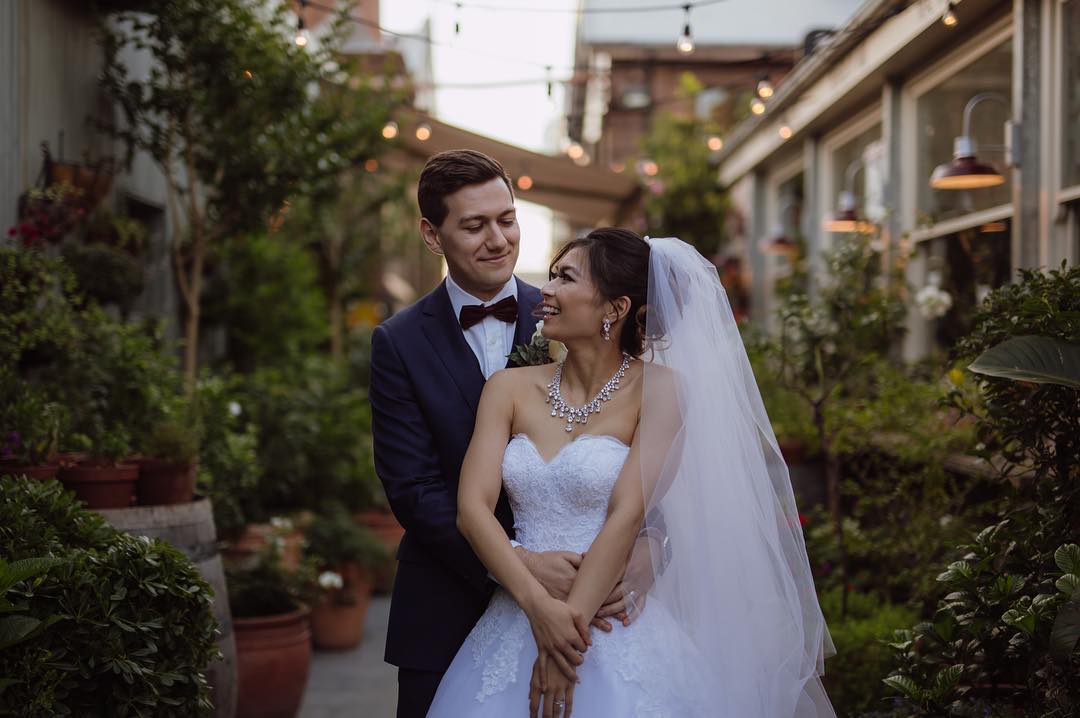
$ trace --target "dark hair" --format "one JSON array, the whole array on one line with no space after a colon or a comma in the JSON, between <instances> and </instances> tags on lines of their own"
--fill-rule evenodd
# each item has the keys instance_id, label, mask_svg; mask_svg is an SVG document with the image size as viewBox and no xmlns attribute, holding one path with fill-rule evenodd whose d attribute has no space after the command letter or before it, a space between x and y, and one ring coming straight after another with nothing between
<instances>
[{"instance_id":1,"label":"dark hair","mask_svg":"<svg viewBox=\"0 0 1080 718\"><path fill-rule=\"evenodd\" d=\"M429 158L420 175L417 197L421 215L438 228L445 220L449 211L444 198L467 186L485 183L494 179L500 179L505 183L513 198L513 188L509 177L501 165L491 157L473 150L461 149L441 152Z\"/></svg>"},{"instance_id":2,"label":"dark hair","mask_svg":"<svg viewBox=\"0 0 1080 718\"><path fill-rule=\"evenodd\" d=\"M551 263L551 268L571 250L582 248L586 254L590 276L602 297L609 301L625 296L630 299L631 305L617 341L621 350L635 357L640 357L650 343L646 333L645 323L648 287L650 248L648 243L634 232L617 228L600 228L592 231L584 237L572 240L559 249Z\"/></svg>"}]
</instances>

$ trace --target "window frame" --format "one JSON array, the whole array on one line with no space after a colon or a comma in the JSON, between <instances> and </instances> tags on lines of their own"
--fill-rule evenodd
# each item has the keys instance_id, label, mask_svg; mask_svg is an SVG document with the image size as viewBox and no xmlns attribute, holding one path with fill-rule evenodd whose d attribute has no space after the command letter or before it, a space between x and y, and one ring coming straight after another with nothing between
<instances>
[{"instance_id":1,"label":"window frame","mask_svg":"<svg viewBox=\"0 0 1080 718\"><path fill-rule=\"evenodd\" d=\"M1013 18L1011 14L1000 19L964 42L956 49L922 72L914 75L905 83L901 91L901 137L904 146L917 147L919 139L918 116L918 102L920 98L1006 42L1014 38ZM1012 201L942 221L927 227L917 227L917 210L918 182L929 182L929 177L917 177L917 152L903 152L901 156L900 176L901 180L900 203L901 231L913 245L989 222L1012 217L1015 213Z\"/></svg>"}]
</instances>

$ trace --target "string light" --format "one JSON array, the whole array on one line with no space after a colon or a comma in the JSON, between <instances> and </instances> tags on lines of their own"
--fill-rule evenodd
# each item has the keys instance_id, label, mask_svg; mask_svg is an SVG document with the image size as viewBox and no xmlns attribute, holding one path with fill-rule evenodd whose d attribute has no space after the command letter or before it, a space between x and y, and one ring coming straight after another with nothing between
<instances>
[{"instance_id":1,"label":"string light","mask_svg":"<svg viewBox=\"0 0 1080 718\"><path fill-rule=\"evenodd\" d=\"M416 138L421 141L426 141L431 138L432 130L430 125L426 123L422 123L416 127L415 132Z\"/></svg>"},{"instance_id":2,"label":"string light","mask_svg":"<svg viewBox=\"0 0 1080 718\"><path fill-rule=\"evenodd\" d=\"M708 149L714 152L720 151L723 147L723 141L721 137L714 135L707 138L707 145Z\"/></svg>"},{"instance_id":3,"label":"string light","mask_svg":"<svg viewBox=\"0 0 1080 718\"><path fill-rule=\"evenodd\" d=\"M517 181L517 185L520 190L527 191L533 187L533 180L528 174L524 174L519 177Z\"/></svg>"},{"instance_id":4,"label":"string light","mask_svg":"<svg viewBox=\"0 0 1080 718\"><path fill-rule=\"evenodd\" d=\"M384 126L382 130L382 135L386 140L394 139L398 134L399 129L398 124L394 121L389 121Z\"/></svg>"},{"instance_id":5,"label":"string light","mask_svg":"<svg viewBox=\"0 0 1080 718\"><path fill-rule=\"evenodd\" d=\"M445 2L454 1L455 6L471 9L504 12L542 13L579 15L580 14L608 14L631 13L636 14L676 10L685 7L684 3L630 6L582 7L565 8L545 6L513 6L495 5L488 3L460 2L453 0L441 0ZM700 7L718 4L728 0L697 0L690 4L694 7Z\"/></svg>"},{"instance_id":6,"label":"string light","mask_svg":"<svg viewBox=\"0 0 1080 718\"><path fill-rule=\"evenodd\" d=\"M760 98L767 99L773 96L774 92L774 88L767 75L757 83L757 93Z\"/></svg>"},{"instance_id":7,"label":"string light","mask_svg":"<svg viewBox=\"0 0 1080 718\"><path fill-rule=\"evenodd\" d=\"M303 16L303 11L307 4L307 0L299 0L299 7L297 13L297 31L294 39L295 45L301 48L307 47L310 37L309 33L305 26L305 22Z\"/></svg>"},{"instance_id":8,"label":"string light","mask_svg":"<svg viewBox=\"0 0 1080 718\"><path fill-rule=\"evenodd\" d=\"M793 133L792 129L786 122L779 127L778 132L779 136L785 140L792 138Z\"/></svg>"},{"instance_id":9,"label":"string light","mask_svg":"<svg viewBox=\"0 0 1080 718\"><path fill-rule=\"evenodd\" d=\"M373 158L365 160L364 167L365 171L369 173L373 173L377 171L379 167L379 161Z\"/></svg>"},{"instance_id":10,"label":"string light","mask_svg":"<svg viewBox=\"0 0 1080 718\"><path fill-rule=\"evenodd\" d=\"M244 77L247 79L251 79L253 78L253 74L251 70L245 69L243 72Z\"/></svg>"},{"instance_id":11,"label":"string light","mask_svg":"<svg viewBox=\"0 0 1080 718\"><path fill-rule=\"evenodd\" d=\"M567 148L566 152L570 159L577 161L585 155L585 151L581 144L573 141Z\"/></svg>"},{"instance_id":12,"label":"string light","mask_svg":"<svg viewBox=\"0 0 1080 718\"><path fill-rule=\"evenodd\" d=\"M688 4L683 6L685 17L685 22L683 32L679 38L677 44L677 49L684 54L691 54L695 48L690 25L690 15L691 5Z\"/></svg>"},{"instance_id":13,"label":"string light","mask_svg":"<svg viewBox=\"0 0 1080 718\"><path fill-rule=\"evenodd\" d=\"M766 108L765 104L762 100L758 98L754 98L750 105L750 109L753 114L757 115L761 115L765 112Z\"/></svg>"},{"instance_id":14,"label":"string light","mask_svg":"<svg viewBox=\"0 0 1080 718\"><path fill-rule=\"evenodd\" d=\"M948 8L942 17L942 23L948 27L955 27L958 23L958 18L954 11L954 7L955 3L950 2Z\"/></svg>"}]
</instances>

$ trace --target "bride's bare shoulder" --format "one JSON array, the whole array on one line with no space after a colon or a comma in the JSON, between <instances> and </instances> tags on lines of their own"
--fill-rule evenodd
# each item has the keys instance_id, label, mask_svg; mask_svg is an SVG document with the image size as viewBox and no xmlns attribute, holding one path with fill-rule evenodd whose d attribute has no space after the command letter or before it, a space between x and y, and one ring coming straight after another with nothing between
<instances>
[{"instance_id":1,"label":"bride's bare shoulder","mask_svg":"<svg viewBox=\"0 0 1080 718\"><path fill-rule=\"evenodd\" d=\"M488 381L485 387L485 392L492 391L497 391L516 398L534 392L537 387L545 390L553 375L554 369L554 363L534 366L513 367L497 371Z\"/></svg>"}]
</instances>

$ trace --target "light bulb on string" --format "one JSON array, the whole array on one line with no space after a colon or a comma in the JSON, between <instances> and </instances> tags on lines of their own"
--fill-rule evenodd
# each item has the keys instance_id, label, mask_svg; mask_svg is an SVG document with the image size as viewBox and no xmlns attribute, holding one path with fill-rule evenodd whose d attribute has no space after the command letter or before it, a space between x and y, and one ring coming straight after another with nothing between
<instances>
[{"instance_id":1,"label":"light bulb on string","mask_svg":"<svg viewBox=\"0 0 1080 718\"><path fill-rule=\"evenodd\" d=\"M523 191L527 191L533 187L533 180L529 174L524 174L519 176L516 183L519 189Z\"/></svg>"},{"instance_id":2,"label":"light bulb on string","mask_svg":"<svg viewBox=\"0 0 1080 718\"><path fill-rule=\"evenodd\" d=\"M723 147L723 141L721 137L714 135L707 138L707 146L709 150L715 152L720 151Z\"/></svg>"},{"instance_id":3,"label":"light bulb on string","mask_svg":"<svg viewBox=\"0 0 1080 718\"><path fill-rule=\"evenodd\" d=\"M567 148L566 152L570 159L577 161L585 155L585 151L581 144L573 141Z\"/></svg>"},{"instance_id":4,"label":"light bulb on string","mask_svg":"<svg viewBox=\"0 0 1080 718\"><path fill-rule=\"evenodd\" d=\"M426 123L420 123L415 130L415 135L418 140L423 141L427 141L432 136L432 129L430 125Z\"/></svg>"},{"instance_id":5,"label":"light bulb on string","mask_svg":"<svg viewBox=\"0 0 1080 718\"><path fill-rule=\"evenodd\" d=\"M767 99L773 96L774 92L774 88L767 75L757 83L757 93L760 98Z\"/></svg>"},{"instance_id":6,"label":"light bulb on string","mask_svg":"<svg viewBox=\"0 0 1080 718\"><path fill-rule=\"evenodd\" d=\"M307 46L310 38L309 32L306 28L303 16L303 11L307 4L307 0L300 0L299 4L299 8L297 12L297 31L294 37L294 42L297 47L303 48Z\"/></svg>"},{"instance_id":7,"label":"light bulb on string","mask_svg":"<svg viewBox=\"0 0 1080 718\"><path fill-rule=\"evenodd\" d=\"M682 34L679 38L676 45L680 53L685 54L690 54L694 51L695 47L692 34L690 22L690 12L691 6L688 4L683 6L685 17L685 22Z\"/></svg>"},{"instance_id":8,"label":"light bulb on string","mask_svg":"<svg viewBox=\"0 0 1080 718\"><path fill-rule=\"evenodd\" d=\"M750 105L750 109L752 113L756 115L761 115L765 113L766 107L765 103L759 98L754 98Z\"/></svg>"},{"instance_id":9,"label":"light bulb on string","mask_svg":"<svg viewBox=\"0 0 1080 718\"><path fill-rule=\"evenodd\" d=\"M793 130L787 123L783 123L778 129L778 134L782 139L786 140L791 138L793 134Z\"/></svg>"},{"instance_id":10,"label":"light bulb on string","mask_svg":"<svg viewBox=\"0 0 1080 718\"><path fill-rule=\"evenodd\" d=\"M388 121L384 126L382 130L382 135L386 140L394 139L398 134L398 124L394 121Z\"/></svg>"},{"instance_id":11,"label":"light bulb on string","mask_svg":"<svg viewBox=\"0 0 1080 718\"><path fill-rule=\"evenodd\" d=\"M954 3L950 2L948 8L942 17L942 23L948 27L955 27L958 23L958 18L954 11Z\"/></svg>"}]
</instances>

